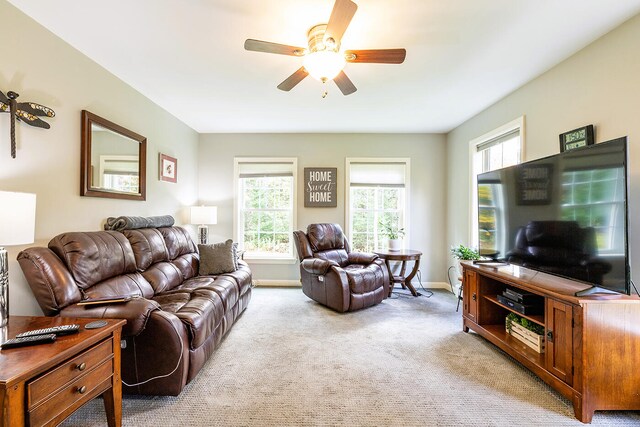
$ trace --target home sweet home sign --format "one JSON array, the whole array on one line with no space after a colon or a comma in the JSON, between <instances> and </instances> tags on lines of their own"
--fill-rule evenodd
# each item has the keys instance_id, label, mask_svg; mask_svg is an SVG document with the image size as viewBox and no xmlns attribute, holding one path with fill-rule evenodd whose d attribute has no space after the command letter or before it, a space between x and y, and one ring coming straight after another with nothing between
<instances>
[{"instance_id":1,"label":"home sweet home sign","mask_svg":"<svg viewBox=\"0 0 640 427\"><path fill-rule=\"evenodd\" d=\"M304 168L304 207L337 207L337 196L336 192L337 186L337 168Z\"/></svg>"}]
</instances>

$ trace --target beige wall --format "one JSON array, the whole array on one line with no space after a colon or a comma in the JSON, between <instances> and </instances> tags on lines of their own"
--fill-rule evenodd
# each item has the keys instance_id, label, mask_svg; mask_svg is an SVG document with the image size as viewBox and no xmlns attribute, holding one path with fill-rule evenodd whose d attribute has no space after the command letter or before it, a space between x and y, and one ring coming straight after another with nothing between
<instances>
[{"instance_id":1,"label":"beige wall","mask_svg":"<svg viewBox=\"0 0 640 427\"><path fill-rule=\"evenodd\" d=\"M199 194L201 202L218 206L218 224L210 227L210 241L222 240L233 236L233 165L235 156L278 157L298 157L298 204L297 227L304 230L308 224L318 222L336 222L345 227L344 191L345 157L411 157L411 197L409 233L410 247L424 252L421 268L423 282L445 282L447 257L441 245L445 238L445 174L446 156L445 139L443 135L410 134L206 134L200 136L199 161ZM302 177L304 167L336 167L338 172L337 181L337 192L338 206L334 208L304 208ZM257 280L299 280L299 268L297 264L280 265L250 264Z\"/></svg>"},{"instance_id":2,"label":"beige wall","mask_svg":"<svg viewBox=\"0 0 640 427\"><path fill-rule=\"evenodd\" d=\"M170 214L176 216L179 222L182 207L192 205L197 199L197 154L198 134L117 78L46 30L3 0L0 0L0 15L2 19L2 38L0 42L0 91L12 90L20 94L18 101L33 101L54 109L57 117L47 120L51 125L50 131L19 124L17 131L18 150L16 159L10 158L9 114L0 114L0 190L31 192L37 194L36 245L45 245L54 236L64 231L79 230L99 230L107 216L130 215L144 216ZM86 109L148 138L147 167L147 202L121 201L79 196L80 124L81 109ZM21 247L10 247L9 251L10 263L10 301L12 314L41 314L15 259ZM159 182L157 176L158 151L179 158L178 184Z\"/></svg>"},{"instance_id":3,"label":"beige wall","mask_svg":"<svg viewBox=\"0 0 640 427\"><path fill-rule=\"evenodd\" d=\"M469 242L469 200L470 196L469 155L469 141L490 131L520 116L525 115L526 138L525 159L531 160L560 152L558 134L588 124L594 124L596 128L596 143L627 135L629 143L629 237L632 267L640 268L640 260L633 250L640 250L640 218L639 214L640 195L637 191L640 185L640 16L636 16L624 24L458 127L447 135L447 182L448 186L447 215L448 219L446 245Z\"/></svg>"}]
</instances>

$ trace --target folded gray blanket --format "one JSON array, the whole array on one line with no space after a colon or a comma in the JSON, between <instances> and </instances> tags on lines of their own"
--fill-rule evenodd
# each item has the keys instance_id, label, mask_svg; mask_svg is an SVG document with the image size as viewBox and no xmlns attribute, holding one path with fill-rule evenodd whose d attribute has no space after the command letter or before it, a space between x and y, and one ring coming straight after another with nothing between
<instances>
[{"instance_id":1,"label":"folded gray blanket","mask_svg":"<svg viewBox=\"0 0 640 427\"><path fill-rule=\"evenodd\" d=\"M120 231L126 230L146 228L150 228L169 227L174 225L174 218L168 214L164 216L142 217L132 216L108 217L103 229L107 230Z\"/></svg>"}]
</instances>

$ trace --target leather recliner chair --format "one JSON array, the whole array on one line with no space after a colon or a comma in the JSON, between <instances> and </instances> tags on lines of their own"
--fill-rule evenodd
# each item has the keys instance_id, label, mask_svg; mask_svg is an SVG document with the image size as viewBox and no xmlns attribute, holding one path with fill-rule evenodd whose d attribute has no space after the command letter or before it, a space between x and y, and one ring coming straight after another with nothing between
<instances>
[{"instance_id":1,"label":"leather recliner chair","mask_svg":"<svg viewBox=\"0 0 640 427\"><path fill-rule=\"evenodd\" d=\"M601 283L604 274L610 271L613 266L603 258L597 256L596 236L593 227L580 227L576 221L531 221L526 226L518 228L515 239L515 248L506 254L506 260L512 263L548 272L553 274L568 275L575 278L592 283Z\"/></svg>"},{"instance_id":2,"label":"leather recliner chair","mask_svg":"<svg viewBox=\"0 0 640 427\"><path fill-rule=\"evenodd\" d=\"M302 288L305 295L317 302L339 312L353 311L376 305L388 296L390 282L388 270L383 260L374 254L350 251L349 244L339 224L312 224L308 226L306 235L303 231L294 231L294 239L299 257Z\"/></svg>"}]
</instances>

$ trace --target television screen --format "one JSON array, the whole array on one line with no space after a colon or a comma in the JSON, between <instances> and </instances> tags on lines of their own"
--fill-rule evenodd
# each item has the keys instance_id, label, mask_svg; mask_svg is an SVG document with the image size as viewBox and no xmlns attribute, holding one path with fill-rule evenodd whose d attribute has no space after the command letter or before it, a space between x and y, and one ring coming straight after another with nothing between
<instances>
[{"instance_id":1,"label":"television screen","mask_svg":"<svg viewBox=\"0 0 640 427\"><path fill-rule=\"evenodd\" d=\"M584 282L591 285L622 293L630 294L629 279L627 233L627 179L626 162L627 144L626 137L573 150L499 170L478 175L479 239L481 254L515 264Z\"/></svg>"}]
</instances>

